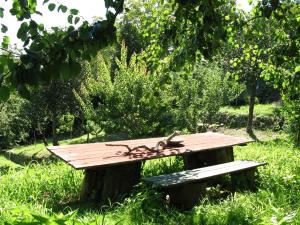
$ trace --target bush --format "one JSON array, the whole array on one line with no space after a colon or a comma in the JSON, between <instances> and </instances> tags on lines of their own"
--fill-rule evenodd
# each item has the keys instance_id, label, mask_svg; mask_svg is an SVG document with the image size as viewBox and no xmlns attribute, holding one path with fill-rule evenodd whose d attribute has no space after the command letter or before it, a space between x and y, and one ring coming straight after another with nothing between
<instances>
[{"instance_id":1,"label":"bush","mask_svg":"<svg viewBox=\"0 0 300 225\"><path fill-rule=\"evenodd\" d=\"M150 75L147 70L145 62L138 60L138 56L134 54L127 65L127 58L126 49L123 44L121 52L121 58L116 60L117 68L115 72L114 79L111 84L111 89L101 96L106 95L106 102L99 106L103 114L102 118L108 118L105 128L106 132L110 133L117 132L126 133L131 137L151 136L157 131L162 113L162 107L159 96L160 88L155 77Z\"/></svg>"},{"instance_id":2,"label":"bush","mask_svg":"<svg viewBox=\"0 0 300 225\"><path fill-rule=\"evenodd\" d=\"M86 123L88 133L92 133L94 129L99 130L103 129L106 134L118 133L130 138L149 136L155 136L168 134L177 129L189 132L196 132L198 122L210 123L213 122L218 111L224 100L225 87L228 88L224 83L221 70L215 66L208 63L198 63L188 69L178 72L163 73L159 71L152 73L149 72L145 63L142 59L144 54L139 55L133 54L128 61L127 50L123 44L121 50L121 54L120 59L116 59L117 68L112 74L100 53L91 64L84 66L87 78L82 86L79 94L75 93L77 99L81 108L82 114ZM87 126L92 122L94 126Z\"/></svg>"},{"instance_id":3,"label":"bush","mask_svg":"<svg viewBox=\"0 0 300 225\"><path fill-rule=\"evenodd\" d=\"M300 145L300 93L286 93L284 96L284 102L282 110L282 115L283 113L285 123L285 127L288 132L289 133L292 140L296 145Z\"/></svg>"},{"instance_id":4,"label":"bush","mask_svg":"<svg viewBox=\"0 0 300 225\"><path fill-rule=\"evenodd\" d=\"M19 143L25 142L29 136L30 124L30 120L28 119L24 110L29 103L27 101L16 95L12 95L7 102L0 103L0 110L1 108L0 115L0 150L10 147Z\"/></svg>"},{"instance_id":5,"label":"bush","mask_svg":"<svg viewBox=\"0 0 300 225\"><path fill-rule=\"evenodd\" d=\"M163 90L164 99L167 101L166 105L170 106L171 113L174 121L174 126L178 129L183 130L187 129L190 132L197 132L198 123L212 123L215 119L217 113L224 100L224 91L222 83L221 70L214 66L212 67L202 63L197 63L194 68L192 73L186 72L176 72L170 74L171 82Z\"/></svg>"}]
</instances>

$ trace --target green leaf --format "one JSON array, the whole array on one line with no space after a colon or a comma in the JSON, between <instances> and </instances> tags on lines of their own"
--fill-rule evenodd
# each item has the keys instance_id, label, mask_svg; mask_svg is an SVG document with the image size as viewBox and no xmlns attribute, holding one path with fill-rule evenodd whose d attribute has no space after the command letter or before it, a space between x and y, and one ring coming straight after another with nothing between
<instances>
[{"instance_id":1,"label":"green leaf","mask_svg":"<svg viewBox=\"0 0 300 225\"><path fill-rule=\"evenodd\" d=\"M71 61L70 64L70 68L71 76L77 76L81 71L81 64L77 62L73 61Z\"/></svg>"},{"instance_id":2,"label":"green leaf","mask_svg":"<svg viewBox=\"0 0 300 225\"><path fill-rule=\"evenodd\" d=\"M76 17L74 21L75 25L76 24L80 21L80 17Z\"/></svg>"},{"instance_id":3,"label":"green leaf","mask_svg":"<svg viewBox=\"0 0 300 225\"><path fill-rule=\"evenodd\" d=\"M67 19L68 21L68 23L72 24L73 16L74 15L69 15Z\"/></svg>"},{"instance_id":4,"label":"green leaf","mask_svg":"<svg viewBox=\"0 0 300 225\"><path fill-rule=\"evenodd\" d=\"M28 23L27 22L23 22L20 27L17 33L17 37L23 41L25 41L27 38L27 33L29 29Z\"/></svg>"},{"instance_id":5,"label":"green leaf","mask_svg":"<svg viewBox=\"0 0 300 225\"><path fill-rule=\"evenodd\" d=\"M70 9L70 14L74 15L78 15L79 11L80 10L74 9Z\"/></svg>"},{"instance_id":6,"label":"green leaf","mask_svg":"<svg viewBox=\"0 0 300 225\"><path fill-rule=\"evenodd\" d=\"M60 75L61 79L67 80L70 76L70 74L71 72L68 64L64 62L64 63L61 64L60 69Z\"/></svg>"},{"instance_id":7,"label":"green leaf","mask_svg":"<svg viewBox=\"0 0 300 225\"><path fill-rule=\"evenodd\" d=\"M230 20L230 16L228 15L226 15L225 18L226 21L229 21Z\"/></svg>"},{"instance_id":8,"label":"green leaf","mask_svg":"<svg viewBox=\"0 0 300 225\"><path fill-rule=\"evenodd\" d=\"M63 5L59 5L57 9L57 12L61 12L59 11L62 10Z\"/></svg>"},{"instance_id":9,"label":"green leaf","mask_svg":"<svg viewBox=\"0 0 300 225\"><path fill-rule=\"evenodd\" d=\"M3 48L8 48L8 47L10 40L8 36L4 36L3 38L2 45Z\"/></svg>"},{"instance_id":10,"label":"green leaf","mask_svg":"<svg viewBox=\"0 0 300 225\"><path fill-rule=\"evenodd\" d=\"M54 3L50 3L48 6L48 8L51 12L52 11L55 9L56 5Z\"/></svg>"},{"instance_id":11,"label":"green leaf","mask_svg":"<svg viewBox=\"0 0 300 225\"><path fill-rule=\"evenodd\" d=\"M3 18L4 14L4 8L0 7L0 18Z\"/></svg>"},{"instance_id":12,"label":"green leaf","mask_svg":"<svg viewBox=\"0 0 300 225\"><path fill-rule=\"evenodd\" d=\"M2 24L1 25L1 31L2 33L6 33L8 29L6 25Z\"/></svg>"},{"instance_id":13,"label":"green leaf","mask_svg":"<svg viewBox=\"0 0 300 225\"><path fill-rule=\"evenodd\" d=\"M66 13L68 8L65 6L62 8L63 13Z\"/></svg>"},{"instance_id":14,"label":"green leaf","mask_svg":"<svg viewBox=\"0 0 300 225\"><path fill-rule=\"evenodd\" d=\"M18 88L17 89L19 94L23 97L27 99L31 98L30 97L30 93L26 86L24 85L18 85Z\"/></svg>"},{"instance_id":15,"label":"green leaf","mask_svg":"<svg viewBox=\"0 0 300 225\"><path fill-rule=\"evenodd\" d=\"M8 87L6 86L1 86L0 89L0 101L7 101L9 99L10 95L10 91Z\"/></svg>"},{"instance_id":16,"label":"green leaf","mask_svg":"<svg viewBox=\"0 0 300 225\"><path fill-rule=\"evenodd\" d=\"M48 2L50 1L48 0L44 0L43 3L43 5L47 3Z\"/></svg>"},{"instance_id":17,"label":"green leaf","mask_svg":"<svg viewBox=\"0 0 300 225\"><path fill-rule=\"evenodd\" d=\"M64 13L67 11L67 7L63 5L59 5L58 10L57 8L58 13L60 10Z\"/></svg>"}]
</instances>

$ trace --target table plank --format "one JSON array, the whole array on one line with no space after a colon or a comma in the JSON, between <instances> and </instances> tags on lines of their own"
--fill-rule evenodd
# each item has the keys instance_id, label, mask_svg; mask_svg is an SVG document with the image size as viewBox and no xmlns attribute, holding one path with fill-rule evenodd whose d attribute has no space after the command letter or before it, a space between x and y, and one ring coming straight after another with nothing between
<instances>
[{"instance_id":1,"label":"table plank","mask_svg":"<svg viewBox=\"0 0 300 225\"><path fill-rule=\"evenodd\" d=\"M136 151L129 153L127 147L113 146L106 146L106 144L125 144L132 148L141 145L146 145L149 147L154 147L157 142L163 138L162 137L158 138L138 139L134 140L128 140L109 142L105 142L86 144L79 144L60 146L55 146L47 147L48 150L71 165L72 166L77 169L85 169L95 167L112 165L158 158L176 155L182 155L195 152L211 150L238 145L246 144L254 140L231 136L218 133L213 133L209 132L207 133L202 133L187 135L181 135L184 139L183 145L180 147L174 147L165 149L158 152L153 152L145 150Z\"/></svg>"}]
</instances>

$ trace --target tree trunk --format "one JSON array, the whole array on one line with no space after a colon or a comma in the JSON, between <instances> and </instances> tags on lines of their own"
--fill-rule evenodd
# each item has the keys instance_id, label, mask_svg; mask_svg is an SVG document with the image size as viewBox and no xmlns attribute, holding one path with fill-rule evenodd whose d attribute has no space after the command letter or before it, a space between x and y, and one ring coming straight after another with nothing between
<instances>
[{"instance_id":1,"label":"tree trunk","mask_svg":"<svg viewBox=\"0 0 300 225\"><path fill-rule=\"evenodd\" d=\"M254 78L251 83L250 86L250 91L249 108L249 112L248 116L247 127L246 129L248 134L253 134L253 123L254 107L255 103L256 89L256 79Z\"/></svg>"},{"instance_id":2,"label":"tree trunk","mask_svg":"<svg viewBox=\"0 0 300 225\"><path fill-rule=\"evenodd\" d=\"M45 135L45 131L43 131L42 134L42 140L45 146L48 146L48 142L46 136Z\"/></svg>"},{"instance_id":3,"label":"tree trunk","mask_svg":"<svg viewBox=\"0 0 300 225\"><path fill-rule=\"evenodd\" d=\"M300 145L300 123L298 124L299 126L298 125L297 139L297 143L295 144Z\"/></svg>"},{"instance_id":4,"label":"tree trunk","mask_svg":"<svg viewBox=\"0 0 300 225\"><path fill-rule=\"evenodd\" d=\"M86 144L87 143L89 143L89 137L90 133L88 131L87 136Z\"/></svg>"},{"instance_id":5,"label":"tree trunk","mask_svg":"<svg viewBox=\"0 0 300 225\"><path fill-rule=\"evenodd\" d=\"M53 146L57 146L59 145L58 141L57 130L56 132L57 126L57 121L55 116L52 121L52 133L53 139L52 143L53 141Z\"/></svg>"}]
</instances>

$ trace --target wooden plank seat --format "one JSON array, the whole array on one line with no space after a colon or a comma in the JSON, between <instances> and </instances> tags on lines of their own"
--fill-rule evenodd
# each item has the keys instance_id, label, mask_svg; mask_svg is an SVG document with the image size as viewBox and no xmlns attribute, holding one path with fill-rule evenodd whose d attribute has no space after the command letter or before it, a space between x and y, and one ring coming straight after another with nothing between
<instances>
[{"instance_id":1,"label":"wooden plank seat","mask_svg":"<svg viewBox=\"0 0 300 225\"><path fill-rule=\"evenodd\" d=\"M244 185L249 186L249 190L253 190L254 181L254 173L257 167L262 166L267 164L265 162L245 161L234 161L231 162L190 170L157 176L145 178L143 179L145 183L153 186L163 190L166 195L170 198L170 202L182 208L188 209L195 205L199 200L200 197L204 194L206 185L205 184L206 181L223 175L230 174L232 179L233 191L235 191L236 186L242 178Z\"/></svg>"}]
</instances>

